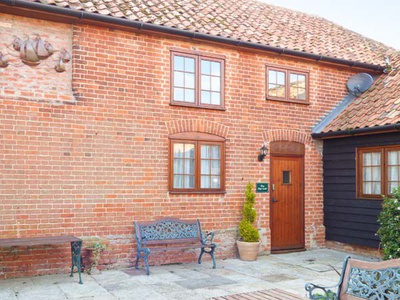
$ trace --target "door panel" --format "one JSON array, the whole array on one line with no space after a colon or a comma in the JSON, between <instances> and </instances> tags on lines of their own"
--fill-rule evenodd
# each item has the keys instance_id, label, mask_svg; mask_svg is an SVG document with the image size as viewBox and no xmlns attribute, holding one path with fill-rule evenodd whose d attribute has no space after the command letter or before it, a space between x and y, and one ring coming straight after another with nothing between
<instances>
[{"instance_id":1,"label":"door panel","mask_svg":"<svg viewBox=\"0 0 400 300\"><path fill-rule=\"evenodd\" d=\"M271 250L275 251L279 250L304 249L304 198L303 157L293 156L271 156L271 203L270 207L271 213Z\"/></svg>"}]
</instances>

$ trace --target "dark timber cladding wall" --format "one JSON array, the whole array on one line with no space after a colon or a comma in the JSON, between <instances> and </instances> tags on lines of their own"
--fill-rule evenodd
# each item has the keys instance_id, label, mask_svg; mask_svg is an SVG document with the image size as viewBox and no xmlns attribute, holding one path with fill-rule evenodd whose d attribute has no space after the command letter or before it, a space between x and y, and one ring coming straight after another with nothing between
<instances>
[{"instance_id":1,"label":"dark timber cladding wall","mask_svg":"<svg viewBox=\"0 0 400 300\"><path fill-rule=\"evenodd\" d=\"M377 248L379 245L379 239L375 234L378 229L377 217L381 209L381 201L377 200L356 199L356 147L365 147L400 144L400 133L392 133L324 140L324 149L323 153L324 169L324 224L326 228L326 239L328 240Z\"/></svg>"}]
</instances>

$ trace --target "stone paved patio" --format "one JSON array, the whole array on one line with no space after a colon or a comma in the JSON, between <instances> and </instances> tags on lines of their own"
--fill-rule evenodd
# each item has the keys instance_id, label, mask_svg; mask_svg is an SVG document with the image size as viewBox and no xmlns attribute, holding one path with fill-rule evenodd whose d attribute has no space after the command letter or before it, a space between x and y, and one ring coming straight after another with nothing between
<instances>
[{"instance_id":1,"label":"stone paved patio","mask_svg":"<svg viewBox=\"0 0 400 300\"><path fill-rule=\"evenodd\" d=\"M195 263L173 265L155 266L150 268L151 276L146 276L143 270L128 269L122 270L108 270L95 275L83 275L84 284L79 286L77 276L71 278L66 274L49 275L45 276L12 279L0 281L0 300L40 300L85 299L111 300L115 299L180 300L198 300L227 295L275 288L279 288L305 297L304 284L308 282L317 282L321 284L336 284L339 278L334 268L340 271L343 260L348 254L334 250L322 249L295 253L260 256L256 262L244 262L237 259L217 260L217 269L212 269L210 261L204 261L202 265ZM351 255L364 260L376 260L376 259Z\"/></svg>"}]
</instances>

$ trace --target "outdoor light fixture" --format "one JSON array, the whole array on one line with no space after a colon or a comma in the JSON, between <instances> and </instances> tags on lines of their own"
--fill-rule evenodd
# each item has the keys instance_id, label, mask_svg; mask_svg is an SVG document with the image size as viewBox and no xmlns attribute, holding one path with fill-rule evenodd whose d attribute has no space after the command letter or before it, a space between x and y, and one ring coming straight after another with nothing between
<instances>
[{"instance_id":1,"label":"outdoor light fixture","mask_svg":"<svg viewBox=\"0 0 400 300\"><path fill-rule=\"evenodd\" d=\"M268 150L266 146L265 145L264 143L260 149L260 154L258 156L258 161L260 161L260 162L264 160L264 159L267 154Z\"/></svg>"}]
</instances>

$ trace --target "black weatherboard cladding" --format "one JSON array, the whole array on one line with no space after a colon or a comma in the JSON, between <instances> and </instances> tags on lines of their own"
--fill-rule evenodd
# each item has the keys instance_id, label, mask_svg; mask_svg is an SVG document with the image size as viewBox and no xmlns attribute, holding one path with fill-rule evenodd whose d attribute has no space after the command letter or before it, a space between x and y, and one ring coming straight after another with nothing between
<instances>
[{"instance_id":1,"label":"black weatherboard cladding","mask_svg":"<svg viewBox=\"0 0 400 300\"><path fill-rule=\"evenodd\" d=\"M379 227L377 221L377 217L381 210L381 200L356 199L356 147L367 147L391 145L400 145L400 132L389 133L332 139L324 140L323 160L324 170L324 224L326 228L326 240L371 247L378 248L379 244L379 239L375 234Z\"/></svg>"}]
</instances>

